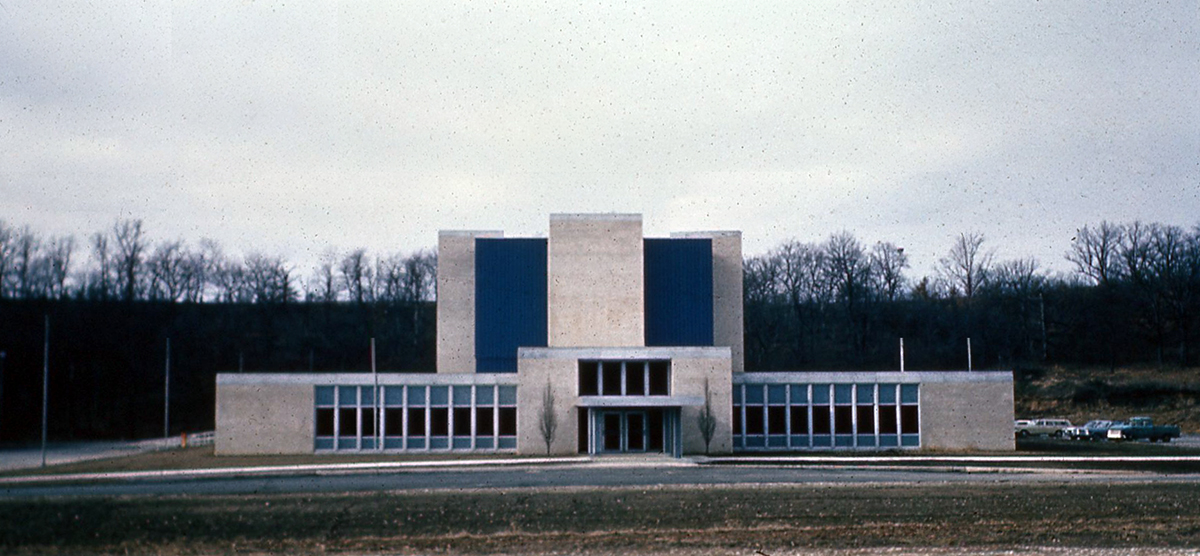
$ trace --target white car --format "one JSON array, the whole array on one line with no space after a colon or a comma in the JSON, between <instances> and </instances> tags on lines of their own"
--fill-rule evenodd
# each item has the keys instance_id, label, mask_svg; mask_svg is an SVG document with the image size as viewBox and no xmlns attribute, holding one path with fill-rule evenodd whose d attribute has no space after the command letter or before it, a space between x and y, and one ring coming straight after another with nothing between
<instances>
[{"instance_id":1,"label":"white car","mask_svg":"<svg viewBox=\"0 0 1200 556\"><path fill-rule=\"evenodd\" d=\"M1069 420L1050 418L1052 419L1020 420L1015 422L1015 434L1019 437L1024 437L1044 435L1058 438L1062 438L1066 433L1067 430L1073 427Z\"/></svg>"}]
</instances>

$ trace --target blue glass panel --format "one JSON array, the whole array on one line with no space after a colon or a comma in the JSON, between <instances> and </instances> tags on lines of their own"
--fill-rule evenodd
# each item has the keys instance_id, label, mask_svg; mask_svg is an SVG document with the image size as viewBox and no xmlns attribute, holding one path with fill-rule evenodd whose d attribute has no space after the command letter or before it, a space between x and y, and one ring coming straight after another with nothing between
<instances>
[{"instance_id":1,"label":"blue glass panel","mask_svg":"<svg viewBox=\"0 0 1200 556\"><path fill-rule=\"evenodd\" d=\"M768 437L768 447L773 448L787 448L787 437L785 436L772 435Z\"/></svg>"},{"instance_id":2,"label":"blue glass panel","mask_svg":"<svg viewBox=\"0 0 1200 556\"><path fill-rule=\"evenodd\" d=\"M903 384L901 387L901 404L914 404L918 403L918 385L914 384Z\"/></svg>"},{"instance_id":3,"label":"blue glass panel","mask_svg":"<svg viewBox=\"0 0 1200 556\"><path fill-rule=\"evenodd\" d=\"M764 399L763 386L756 384L747 384L745 393L747 405L763 405Z\"/></svg>"},{"instance_id":4,"label":"blue glass panel","mask_svg":"<svg viewBox=\"0 0 1200 556\"><path fill-rule=\"evenodd\" d=\"M853 435L835 435L835 447L853 447Z\"/></svg>"},{"instance_id":5,"label":"blue glass panel","mask_svg":"<svg viewBox=\"0 0 1200 556\"><path fill-rule=\"evenodd\" d=\"M792 447L797 448L809 448L809 437L805 435L794 435L791 437Z\"/></svg>"},{"instance_id":6,"label":"blue glass panel","mask_svg":"<svg viewBox=\"0 0 1200 556\"><path fill-rule=\"evenodd\" d=\"M745 439L747 448L760 448L765 447L765 436L746 436Z\"/></svg>"},{"instance_id":7,"label":"blue glass panel","mask_svg":"<svg viewBox=\"0 0 1200 556\"><path fill-rule=\"evenodd\" d=\"M385 406L394 407L398 407L403 405L403 386L387 386L384 390L384 402Z\"/></svg>"},{"instance_id":8,"label":"blue glass panel","mask_svg":"<svg viewBox=\"0 0 1200 556\"><path fill-rule=\"evenodd\" d=\"M812 397L814 405L828 405L830 400L829 391L829 384L814 384L812 387Z\"/></svg>"},{"instance_id":9,"label":"blue glass panel","mask_svg":"<svg viewBox=\"0 0 1200 556\"><path fill-rule=\"evenodd\" d=\"M440 407L445 407L449 405L449 387L445 386L432 386L430 389L430 400L431 406Z\"/></svg>"},{"instance_id":10,"label":"blue glass panel","mask_svg":"<svg viewBox=\"0 0 1200 556\"><path fill-rule=\"evenodd\" d=\"M493 437L478 437L476 440L476 449L493 449Z\"/></svg>"},{"instance_id":11,"label":"blue glass panel","mask_svg":"<svg viewBox=\"0 0 1200 556\"><path fill-rule=\"evenodd\" d=\"M407 449L412 450L424 449L426 445L425 442L425 438L421 437L409 437L407 440Z\"/></svg>"},{"instance_id":12,"label":"blue glass panel","mask_svg":"<svg viewBox=\"0 0 1200 556\"><path fill-rule=\"evenodd\" d=\"M891 405L895 404L896 398L896 384L879 384L879 403L882 405Z\"/></svg>"},{"instance_id":13,"label":"blue glass panel","mask_svg":"<svg viewBox=\"0 0 1200 556\"><path fill-rule=\"evenodd\" d=\"M481 385L476 387L476 406L489 406L494 405L495 391L494 387L489 385Z\"/></svg>"},{"instance_id":14,"label":"blue glass panel","mask_svg":"<svg viewBox=\"0 0 1200 556\"><path fill-rule=\"evenodd\" d=\"M920 445L919 439L919 435L910 434L906 434L901 436L901 440L902 446L909 447L915 447Z\"/></svg>"},{"instance_id":15,"label":"blue glass panel","mask_svg":"<svg viewBox=\"0 0 1200 556\"><path fill-rule=\"evenodd\" d=\"M874 404L874 385L870 384L858 384L856 387L856 396L857 404L864 405Z\"/></svg>"},{"instance_id":16,"label":"blue glass panel","mask_svg":"<svg viewBox=\"0 0 1200 556\"><path fill-rule=\"evenodd\" d=\"M317 437L315 444L315 450L332 450L334 445L334 441L332 437Z\"/></svg>"},{"instance_id":17,"label":"blue glass panel","mask_svg":"<svg viewBox=\"0 0 1200 556\"><path fill-rule=\"evenodd\" d=\"M471 392L472 386L455 386L453 389L453 400L454 406L461 407L469 407L471 404Z\"/></svg>"},{"instance_id":18,"label":"blue glass panel","mask_svg":"<svg viewBox=\"0 0 1200 556\"><path fill-rule=\"evenodd\" d=\"M374 449L375 445L375 438L364 437L362 440L362 449L367 450Z\"/></svg>"},{"instance_id":19,"label":"blue glass panel","mask_svg":"<svg viewBox=\"0 0 1200 556\"><path fill-rule=\"evenodd\" d=\"M430 439L430 449L447 449L449 445L449 440L445 437L434 437Z\"/></svg>"},{"instance_id":20,"label":"blue glass panel","mask_svg":"<svg viewBox=\"0 0 1200 556\"><path fill-rule=\"evenodd\" d=\"M859 447L875 447L875 440L874 436L863 435L859 435L857 439L857 443Z\"/></svg>"},{"instance_id":21,"label":"blue glass panel","mask_svg":"<svg viewBox=\"0 0 1200 556\"><path fill-rule=\"evenodd\" d=\"M357 405L357 387L351 386L342 386L338 388L338 393L339 405L345 407Z\"/></svg>"},{"instance_id":22,"label":"blue glass panel","mask_svg":"<svg viewBox=\"0 0 1200 556\"><path fill-rule=\"evenodd\" d=\"M500 437L498 449L516 449L516 437Z\"/></svg>"},{"instance_id":23,"label":"blue glass panel","mask_svg":"<svg viewBox=\"0 0 1200 556\"><path fill-rule=\"evenodd\" d=\"M712 241L706 238L692 239L644 239L644 264L645 342L648 346L713 346L713 312Z\"/></svg>"},{"instance_id":24,"label":"blue glass panel","mask_svg":"<svg viewBox=\"0 0 1200 556\"><path fill-rule=\"evenodd\" d=\"M743 437L739 436L735 436L733 440L733 449L740 449L744 447Z\"/></svg>"},{"instance_id":25,"label":"blue glass panel","mask_svg":"<svg viewBox=\"0 0 1200 556\"><path fill-rule=\"evenodd\" d=\"M733 403L736 405L741 405L743 402L743 392L742 394L743 386L741 385L733 385Z\"/></svg>"},{"instance_id":26,"label":"blue glass panel","mask_svg":"<svg viewBox=\"0 0 1200 556\"><path fill-rule=\"evenodd\" d=\"M499 390L500 406L516 406L517 390L515 386L500 386Z\"/></svg>"},{"instance_id":27,"label":"blue glass panel","mask_svg":"<svg viewBox=\"0 0 1200 556\"><path fill-rule=\"evenodd\" d=\"M770 385L768 388L768 398L769 404L776 405L782 405L786 403L786 398L787 394L786 389L786 385Z\"/></svg>"},{"instance_id":28,"label":"blue glass panel","mask_svg":"<svg viewBox=\"0 0 1200 556\"><path fill-rule=\"evenodd\" d=\"M835 404L852 404L852 389L853 385L847 384L837 384L835 387Z\"/></svg>"},{"instance_id":29,"label":"blue glass panel","mask_svg":"<svg viewBox=\"0 0 1200 556\"><path fill-rule=\"evenodd\" d=\"M807 385L791 385L791 403L794 405L802 405L807 403L808 399L808 390Z\"/></svg>"},{"instance_id":30,"label":"blue glass panel","mask_svg":"<svg viewBox=\"0 0 1200 556\"><path fill-rule=\"evenodd\" d=\"M335 394L333 386L317 386L315 390L315 402L317 406L324 406L326 407L334 405Z\"/></svg>"},{"instance_id":31,"label":"blue glass panel","mask_svg":"<svg viewBox=\"0 0 1200 556\"><path fill-rule=\"evenodd\" d=\"M812 447L831 447L832 438L830 435L814 435L812 438Z\"/></svg>"},{"instance_id":32,"label":"blue glass panel","mask_svg":"<svg viewBox=\"0 0 1200 556\"><path fill-rule=\"evenodd\" d=\"M371 407L374 403L374 386L366 386L361 388L361 404L364 406Z\"/></svg>"},{"instance_id":33,"label":"blue glass panel","mask_svg":"<svg viewBox=\"0 0 1200 556\"><path fill-rule=\"evenodd\" d=\"M896 447L899 445L899 441L898 436L894 435L881 435L879 439L879 443L880 447Z\"/></svg>"},{"instance_id":34,"label":"blue glass panel","mask_svg":"<svg viewBox=\"0 0 1200 556\"><path fill-rule=\"evenodd\" d=\"M453 437L453 449L471 449L471 437Z\"/></svg>"},{"instance_id":35,"label":"blue glass panel","mask_svg":"<svg viewBox=\"0 0 1200 556\"><path fill-rule=\"evenodd\" d=\"M496 372L515 373L517 369L517 347L547 347L547 240L543 238L476 238L475 244L475 350L477 361L477 372Z\"/></svg>"},{"instance_id":36,"label":"blue glass panel","mask_svg":"<svg viewBox=\"0 0 1200 556\"><path fill-rule=\"evenodd\" d=\"M337 446L339 450L349 450L356 449L357 445L356 439L352 437L348 438L339 438L337 442Z\"/></svg>"},{"instance_id":37,"label":"blue glass panel","mask_svg":"<svg viewBox=\"0 0 1200 556\"><path fill-rule=\"evenodd\" d=\"M399 437L386 437L384 440L384 449L403 449L403 439Z\"/></svg>"},{"instance_id":38,"label":"blue glass panel","mask_svg":"<svg viewBox=\"0 0 1200 556\"><path fill-rule=\"evenodd\" d=\"M426 388L421 386L409 386L407 388L408 406L418 406L423 407L425 404L425 398Z\"/></svg>"}]
</instances>

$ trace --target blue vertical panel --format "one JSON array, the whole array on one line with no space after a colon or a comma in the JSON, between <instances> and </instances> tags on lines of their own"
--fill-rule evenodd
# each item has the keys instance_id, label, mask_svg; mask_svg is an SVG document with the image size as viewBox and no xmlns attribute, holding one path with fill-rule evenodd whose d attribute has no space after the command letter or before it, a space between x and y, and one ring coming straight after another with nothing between
<instances>
[{"instance_id":1,"label":"blue vertical panel","mask_svg":"<svg viewBox=\"0 0 1200 556\"><path fill-rule=\"evenodd\" d=\"M547 347L547 241L543 239L526 239L477 238L475 245L475 348L478 373L515 373L517 369L517 347Z\"/></svg>"},{"instance_id":2,"label":"blue vertical panel","mask_svg":"<svg viewBox=\"0 0 1200 556\"><path fill-rule=\"evenodd\" d=\"M646 346L713 346L713 270L711 239L644 239L645 325Z\"/></svg>"}]
</instances>

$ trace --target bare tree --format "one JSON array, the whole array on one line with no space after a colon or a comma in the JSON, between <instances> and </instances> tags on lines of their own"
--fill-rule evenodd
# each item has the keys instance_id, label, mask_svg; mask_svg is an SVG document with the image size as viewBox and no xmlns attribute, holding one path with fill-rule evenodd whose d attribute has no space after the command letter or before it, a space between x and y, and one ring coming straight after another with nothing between
<instances>
[{"instance_id":1,"label":"bare tree","mask_svg":"<svg viewBox=\"0 0 1200 556\"><path fill-rule=\"evenodd\" d=\"M1029 297L1041 290L1047 280L1046 276L1040 271L1040 264L1034 257L1004 261L995 265L991 272L988 284L991 289L999 293L1013 295L1019 297Z\"/></svg>"},{"instance_id":2,"label":"bare tree","mask_svg":"<svg viewBox=\"0 0 1200 556\"><path fill-rule=\"evenodd\" d=\"M710 453L710 446L711 442L714 437L717 424L717 420L712 405L710 386L707 377L704 382L704 393L705 403L703 408L699 414L697 423L704 441L706 454Z\"/></svg>"},{"instance_id":3,"label":"bare tree","mask_svg":"<svg viewBox=\"0 0 1200 556\"><path fill-rule=\"evenodd\" d=\"M184 296L188 279L187 254L181 241L171 241L159 244L152 255L146 261L150 276L150 285L148 289L148 294L151 299L160 299L172 302L180 301Z\"/></svg>"},{"instance_id":4,"label":"bare tree","mask_svg":"<svg viewBox=\"0 0 1200 556\"><path fill-rule=\"evenodd\" d=\"M542 404L538 414L539 430L546 447L546 454L550 454L552 442L555 438L558 426L555 408L555 398L549 381L547 381L542 398Z\"/></svg>"},{"instance_id":5,"label":"bare tree","mask_svg":"<svg viewBox=\"0 0 1200 556\"><path fill-rule=\"evenodd\" d=\"M49 280L49 293L50 297L62 298L66 296L67 292L66 282L70 272L71 259L75 248L75 237L68 235L51 240L46 249L44 255L46 262L45 264Z\"/></svg>"},{"instance_id":6,"label":"bare tree","mask_svg":"<svg viewBox=\"0 0 1200 556\"><path fill-rule=\"evenodd\" d=\"M295 300L295 292L290 273L281 257L270 257L257 253L252 253L245 258L244 269L244 283L252 300L257 303L286 303Z\"/></svg>"},{"instance_id":7,"label":"bare tree","mask_svg":"<svg viewBox=\"0 0 1200 556\"><path fill-rule=\"evenodd\" d=\"M17 296L28 299L45 295L43 275L40 260L42 247L41 241L27 225L17 233L14 252L14 269L15 289Z\"/></svg>"},{"instance_id":8,"label":"bare tree","mask_svg":"<svg viewBox=\"0 0 1200 556\"><path fill-rule=\"evenodd\" d=\"M1076 265L1078 272L1092 280L1097 285L1108 286L1119 274L1119 259L1118 255L1124 234L1124 227L1103 221L1094 230L1085 225L1072 240L1071 250L1065 255L1068 260Z\"/></svg>"},{"instance_id":9,"label":"bare tree","mask_svg":"<svg viewBox=\"0 0 1200 556\"><path fill-rule=\"evenodd\" d=\"M360 248L349 253L342 260L339 266L341 284L349 299L361 304L372 300L371 286L373 279L373 274L369 257L364 249Z\"/></svg>"},{"instance_id":10,"label":"bare tree","mask_svg":"<svg viewBox=\"0 0 1200 556\"><path fill-rule=\"evenodd\" d=\"M860 242L849 231L843 231L830 237L824 245L828 277L834 291L839 299L851 306L858 304L867 295L871 276L871 266Z\"/></svg>"},{"instance_id":11,"label":"bare tree","mask_svg":"<svg viewBox=\"0 0 1200 556\"><path fill-rule=\"evenodd\" d=\"M116 223L113 230L116 243L116 266L118 270L119 289L122 293L122 298L126 301L132 301L137 297L141 272L147 244L143 231L143 222L139 219L134 220L121 220Z\"/></svg>"},{"instance_id":12,"label":"bare tree","mask_svg":"<svg viewBox=\"0 0 1200 556\"><path fill-rule=\"evenodd\" d=\"M877 284L875 289L888 301L894 301L901 296L905 281L903 270L909 267L908 258L903 249L889 242L877 242L870 253L871 276Z\"/></svg>"},{"instance_id":13,"label":"bare tree","mask_svg":"<svg viewBox=\"0 0 1200 556\"><path fill-rule=\"evenodd\" d=\"M978 289L985 285L994 256L992 252L984 250L982 246L985 240L983 234L977 232L961 233L954 243L947 257L939 260L939 272L954 291L958 291L965 297L969 299L975 296Z\"/></svg>"},{"instance_id":14,"label":"bare tree","mask_svg":"<svg viewBox=\"0 0 1200 556\"><path fill-rule=\"evenodd\" d=\"M95 268L89 275L89 282L87 286L88 296L93 299L107 300L115 295L114 288L116 281L114 277L114 258L109 235L103 232L97 232L90 237L92 257Z\"/></svg>"},{"instance_id":15,"label":"bare tree","mask_svg":"<svg viewBox=\"0 0 1200 556\"><path fill-rule=\"evenodd\" d=\"M10 278L10 273L14 264L16 231L4 221L0 219L0 299L5 298L8 291L7 285Z\"/></svg>"},{"instance_id":16,"label":"bare tree","mask_svg":"<svg viewBox=\"0 0 1200 556\"><path fill-rule=\"evenodd\" d=\"M309 285L309 296L312 300L330 303L337 300L338 292L338 282L336 273L338 258L336 250L329 248L323 252L315 269L313 277Z\"/></svg>"}]
</instances>

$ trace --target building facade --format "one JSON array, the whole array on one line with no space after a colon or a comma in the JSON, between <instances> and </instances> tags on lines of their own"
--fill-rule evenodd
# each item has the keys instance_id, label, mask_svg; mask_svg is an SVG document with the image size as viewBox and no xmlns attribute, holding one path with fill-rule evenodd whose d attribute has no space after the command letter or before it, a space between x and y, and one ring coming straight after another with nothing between
<instances>
[{"instance_id":1,"label":"building facade","mask_svg":"<svg viewBox=\"0 0 1200 556\"><path fill-rule=\"evenodd\" d=\"M665 238L644 238L640 215L606 214L552 214L547 238L507 238L498 231L444 231L438 235L437 374L361 373L317 374L221 374L217 380L217 453L255 453L489 451L540 454L666 453L672 455L777 450L918 448L1012 450L1012 373L1005 372L745 373L743 366L742 257L740 232L681 233Z\"/></svg>"}]
</instances>

